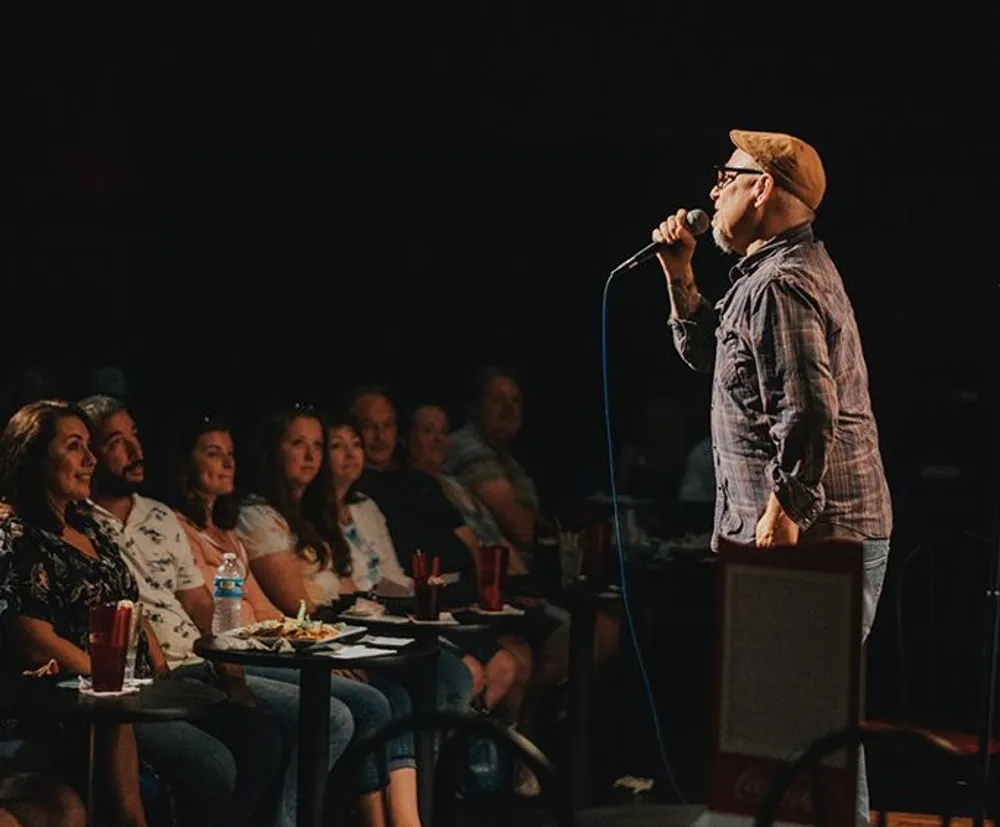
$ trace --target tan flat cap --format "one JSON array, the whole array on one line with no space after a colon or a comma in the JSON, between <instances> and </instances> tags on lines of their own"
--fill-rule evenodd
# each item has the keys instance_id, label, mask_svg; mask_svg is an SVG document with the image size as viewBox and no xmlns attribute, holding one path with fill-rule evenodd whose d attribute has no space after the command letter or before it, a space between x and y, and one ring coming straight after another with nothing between
<instances>
[{"instance_id":1,"label":"tan flat cap","mask_svg":"<svg viewBox=\"0 0 1000 827\"><path fill-rule=\"evenodd\" d=\"M748 154L757 161L763 169L772 175L777 185L796 196L813 210L817 209L823 198L826 187L826 175L819 155L813 147L798 138L786 134L735 130L730 130L730 137L734 145Z\"/></svg>"}]
</instances>

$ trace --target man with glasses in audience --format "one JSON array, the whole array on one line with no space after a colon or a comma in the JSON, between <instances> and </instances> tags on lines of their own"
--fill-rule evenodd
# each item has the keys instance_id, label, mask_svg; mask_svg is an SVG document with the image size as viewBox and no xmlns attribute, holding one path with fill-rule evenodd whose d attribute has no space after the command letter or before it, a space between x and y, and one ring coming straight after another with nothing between
<instances>
[{"instance_id":1,"label":"man with glasses in audience","mask_svg":"<svg viewBox=\"0 0 1000 827\"><path fill-rule=\"evenodd\" d=\"M816 238L812 225L826 189L825 169L814 147L787 134L733 130L729 135L735 149L718 174L710 195L715 207L711 232L718 248L741 257L730 271L731 287L716 305L706 300L697 288L691 262L696 242L686 227L684 209L669 217L653 231L653 240L667 244L659 254L671 302L670 324L676 348L684 361L695 370L714 371L711 419L716 488L713 546L721 538L762 548L803 545L835 538L863 543L865 559L863 636L870 631L886 568L892 524L891 505L869 393L868 374L853 310L840 276L823 243ZM862 754L859 766L858 822L867 824L868 800Z\"/></svg>"}]
</instances>

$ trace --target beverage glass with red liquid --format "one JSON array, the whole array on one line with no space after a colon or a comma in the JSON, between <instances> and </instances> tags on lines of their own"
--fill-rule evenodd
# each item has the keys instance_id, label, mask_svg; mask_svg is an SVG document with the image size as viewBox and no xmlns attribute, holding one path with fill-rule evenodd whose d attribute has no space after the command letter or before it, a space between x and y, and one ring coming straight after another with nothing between
<instances>
[{"instance_id":1,"label":"beverage glass with red liquid","mask_svg":"<svg viewBox=\"0 0 1000 827\"><path fill-rule=\"evenodd\" d=\"M118 692L122 690L131 626L132 606L127 604L109 603L89 607L88 615L88 646L91 662L91 687L94 692Z\"/></svg>"},{"instance_id":2,"label":"beverage glass with red liquid","mask_svg":"<svg viewBox=\"0 0 1000 827\"><path fill-rule=\"evenodd\" d=\"M415 582L416 609L417 619L422 620L432 621L439 619L440 607L439 609L441 585L436 578L430 577L424 580Z\"/></svg>"},{"instance_id":3,"label":"beverage glass with red liquid","mask_svg":"<svg viewBox=\"0 0 1000 827\"><path fill-rule=\"evenodd\" d=\"M501 611L503 607L502 583L505 553L506 549L499 545L481 547L477 566L478 586L478 602L480 607L487 611Z\"/></svg>"},{"instance_id":4,"label":"beverage glass with red liquid","mask_svg":"<svg viewBox=\"0 0 1000 827\"><path fill-rule=\"evenodd\" d=\"M440 557L435 556L432 561L431 572L427 571L426 557L423 552L418 551L414 554L412 570L414 579L414 589L416 601L416 616L418 620L435 621L439 619L440 607L440 597L443 581L440 576Z\"/></svg>"}]
</instances>

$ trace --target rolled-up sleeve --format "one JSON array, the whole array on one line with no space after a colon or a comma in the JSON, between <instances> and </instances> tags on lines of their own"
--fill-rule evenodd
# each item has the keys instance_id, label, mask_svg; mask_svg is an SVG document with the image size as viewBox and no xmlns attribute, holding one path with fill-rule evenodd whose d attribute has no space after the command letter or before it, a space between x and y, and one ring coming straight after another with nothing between
<instances>
[{"instance_id":1,"label":"rolled-up sleeve","mask_svg":"<svg viewBox=\"0 0 1000 827\"><path fill-rule=\"evenodd\" d=\"M713 370L715 355L715 331L718 324L718 315L712 305L702 296L698 308L690 318L682 319L669 319L675 348L683 361L693 369L700 372L709 372Z\"/></svg>"},{"instance_id":2,"label":"rolled-up sleeve","mask_svg":"<svg viewBox=\"0 0 1000 827\"><path fill-rule=\"evenodd\" d=\"M803 289L790 280L778 279L768 283L761 292L751 317L751 334L754 340L760 391L764 412L770 423L769 433L775 447L775 456L767 465L768 482L783 509L803 530L808 529L824 509L826 500L823 483L833 442L838 412L836 385L831 369L827 341L826 323L815 302Z\"/></svg>"}]
</instances>

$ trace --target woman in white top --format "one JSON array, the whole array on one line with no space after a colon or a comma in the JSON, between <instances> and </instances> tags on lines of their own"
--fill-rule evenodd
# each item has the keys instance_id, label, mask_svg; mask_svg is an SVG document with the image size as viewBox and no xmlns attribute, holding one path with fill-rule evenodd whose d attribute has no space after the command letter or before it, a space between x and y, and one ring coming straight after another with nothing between
<instances>
[{"instance_id":1,"label":"woman in white top","mask_svg":"<svg viewBox=\"0 0 1000 827\"><path fill-rule=\"evenodd\" d=\"M309 612L339 592L341 575L346 575L350 553L330 514L327 499L331 487L325 424L318 410L301 406L280 408L265 418L258 447L256 495L244 502L240 510L236 530L247 552L250 568L269 600L287 615L294 616L303 599ZM366 827L381 827L388 823L405 827L418 827L414 740L410 734L393 739L386 747L386 763L371 758L362 766L360 815ZM354 718L356 738L369 738L394 719L409 717L411 709L410 697L402 687L379 676L356 672L335 671L331 676L331 695L347 704ZM296 683L298 671L257 668L254 673Z\"/></svg>"},{"instance_id":2,"label":"woman in white top","mask_svg":"<svg viewBox=\"0 0 1000 827\"><path fill-rule=\"evenodd\" d=\"M179 422L175 428L167 463L167 497L190 544L192 556L207 583L211 583L226 553L235 554L245 574L240 622L245 625L264 620L281 620L284 615L267 597L249 569L246 552L235 531L239 505L234 490L236 466L233 440L228 425L212 416ZM290 751L278 824L294 825L297 821L298 769L297 743L299 732L299 689L290 682L253 674L246 675L246 681L232 681L233 675L244 676L241 667L223 666L233 686L248 687L251 702L280 722ZM354 721L349 707L339 699L330 697L328 757L330 768L349 746L354 730Z\"/></svg>"},{"instance_id":3,"label":"woman in white top","mask_svg":"<svg viewBox=\"0 0 1000 827\"><path fill-rule=\"evenodd\" d=\"M338 594L373 590L384 595L407 595L413 592L413 582L402 570L384 516L374 501L353 491L353 487L360 477L365 463L365 455L359 426L351 413L339 412L328 418L328 455L332 481L327 505L333 512L349 558L340 583ZM438 707L465 712L471 707L474 682L470 666L448 649L441 649L437 663Z\"/></svg>"},{"instance_id":4,"label":"woman in white top","mask_svg":"<svg viewBox=\"0 0 1000 827\"><path fill-rule=\"evenodd\" d=\"M340 531L346 541L350 554L349 575L339 587L344 593L377 591L384 594L409 595L413 594L413 581L402 570L383 514L374 500L352 489L362 473L365 458L362 440L355 424L347 416L334 416L329 423L329 456L333 481L332 496Z\"/></svg>"}]
</instances>

